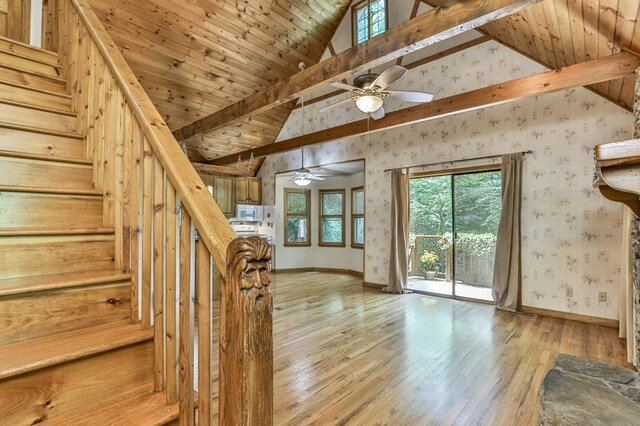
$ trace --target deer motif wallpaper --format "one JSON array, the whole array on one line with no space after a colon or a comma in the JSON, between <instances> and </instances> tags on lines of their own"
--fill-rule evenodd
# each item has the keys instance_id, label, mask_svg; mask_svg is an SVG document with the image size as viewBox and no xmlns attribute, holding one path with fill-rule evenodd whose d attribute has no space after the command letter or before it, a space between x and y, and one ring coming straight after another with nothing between
<instances>
[{"instance_id":1,"label":"deer motif wallpaper","mask_svg":"<svg viewBox=\"0 0 640 426\"><path fill-rule=\"evenodd\" d=\"M366 159L365 183L366 209L365 278L367 282L385 284L388 277L390 225L390 175L385 169L531 150L524 163L522 219L523 305L606 318L618 318L618 288L621 282L622 252L622 207L604 199L592 185L595 144L631 138L633 119L630 113L583 88L576 88L355 138L307 148L304 157L306 167L358 159ZM429 91L439 98L546 71L544 67L494 42L490 41L412 70L392 88ZM364 118L354 105L335 109L328 113L318 113L319 108L343 98L339 97L294 110L278 140ZM302 167L300 150L268 157L261 169L264 203L274 203L275 173ZM408 105L389 101L384 105L389 111ZM606 301L599 301L599 292L606 292Z\"/></svg>"}]
</instances>

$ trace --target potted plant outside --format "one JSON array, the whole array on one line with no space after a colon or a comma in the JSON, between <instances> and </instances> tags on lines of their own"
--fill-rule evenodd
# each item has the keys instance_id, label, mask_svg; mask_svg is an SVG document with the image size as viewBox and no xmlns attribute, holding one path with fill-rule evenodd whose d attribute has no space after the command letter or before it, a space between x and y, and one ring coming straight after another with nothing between
<instances>
[{"instance_id":1,"label":"potted plant outside","mask_svg":"<svg viewBox=\"0 0 640 426\"><path fill-rule=\"evenodd\" d=\"M440 260L438 255L436 252L430 251L425 250L420 258L420 262L422 270L425 271L425 279L435 279L438 272L440 272L441 268Z\"/></svg>"}]
</instances>

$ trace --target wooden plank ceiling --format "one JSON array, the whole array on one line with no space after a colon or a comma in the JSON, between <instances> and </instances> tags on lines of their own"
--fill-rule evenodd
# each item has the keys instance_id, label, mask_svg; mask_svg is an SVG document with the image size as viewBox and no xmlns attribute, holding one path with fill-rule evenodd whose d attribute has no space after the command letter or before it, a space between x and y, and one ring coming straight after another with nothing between
<instances>
[{"instance_id":1,"label":"wooden plank ceiling","mask_svg":"<svg viewBox=\"0 0 640 426\"><path fill-rule=\"evenodd\" d=\"M200 118L236 102L298 72L298 65L302 60L309 66L319 61L349 5L350 0L150 0L139 2L123 0L90 0L91 5L108 30L152 100L172 130L178 129ZM248 119L232 123L204 137L186 141L190 159L200 161L256 146L273 143L294 105L289 103Z\"/></svg>"},{"instance_id":2,"label":"wooden plank ceiling","mask_svg":"<svg viewBox=\"0 0 640 426\"><path fill-rule=\"evenodd\" d=\"M515 50L552 69L574 64L620 52L624 47L640 53L640 26L637 22L640 0L545 0L537 4L502 19L481 27L481 31ZM588 87L613 102L632 110L635 77L620 79ZM443 4L444 0L425 0L432 6Z\"/></svg>"}]
</instances>

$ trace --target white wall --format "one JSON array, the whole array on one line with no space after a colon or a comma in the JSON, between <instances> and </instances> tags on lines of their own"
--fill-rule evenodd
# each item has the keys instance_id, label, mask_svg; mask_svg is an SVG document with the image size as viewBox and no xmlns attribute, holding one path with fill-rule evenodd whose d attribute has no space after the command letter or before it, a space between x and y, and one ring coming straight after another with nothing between
<instances>
[{"instance_id":1,"label":"white wall","mask_svg":"<svg viewBox=\"0 0 640 426\"><path fill-rule=\"evenodd\" d=\"M360 173L345 177L329 177L324 181L315 181L307 187L311 190L311 229L310 233L311 247L285 247L284 205L284 188L298 188L291 180L291 176L279 176L275 177L276 233L276 244L275 269L304 268L326 268L350 270L359 272L363 272L363 249L351 248L351 188L359 187L364 185L364 174ZM317 192L321 189L345 189L345 243L346 247L318 247L319 213L319 197Z\"/></svg>"},{"instance_id":2,"label":"white wall","mask_svg":"<svg viewBox=\"0 0 640 426\"><path fill-rule=\"evenodd\" d=\"M535 152L525 158L523 181L522 245L523 253L523 304L529 306L607 318L617 318L618 301L617 296L621 278L621 206L604 199L593 186L593 148L595 144L630 139L633 119L630 113L585 89L577 88L378 133L308 148L305 154L305 164L309 166L366 158L366 239L365 278L367 282L386 283L388 275L390 226L390 177L383 169L530 150ZM440 98L546 71L544 67L495 42L491 41L413 69L392 88L430 91ZM305 107L305 131L315 131L364 118L352 105L321 114L316 111L339 97ZM275 173L300 167L300 152L294 152L268 157L260 171L265 200L274 199ZM301 109L295 109L283 129L279 141L301 133ZM385 108L393 110L407 106L400 103L387 102ZM607 294L607 302L598 302L599 291ZM573 297L566 297L568 287L573 290ZM344 46L344 41L335 40L333 45Z\"/></svg>"}]
</instances>

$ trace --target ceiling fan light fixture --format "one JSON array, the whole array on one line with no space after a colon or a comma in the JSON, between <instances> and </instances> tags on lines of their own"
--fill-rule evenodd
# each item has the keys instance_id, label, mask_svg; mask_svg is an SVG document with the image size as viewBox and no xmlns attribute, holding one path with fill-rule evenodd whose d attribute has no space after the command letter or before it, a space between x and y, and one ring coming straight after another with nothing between
<instances>
[{"instance_id":1,"label":"ceiling fan light fixture","mask_svg":"<svg viewBox=\"0 0 640 426\"><path fill-rule=\"evenodd\" d=\"M292 181L298 186L305 187L309 185L311 182L312 181L305 176L300 176L296 178Z\"/></svg>"},{"instance_id":2,"label":"ceiling fan light fixture","mask_svg":"<svg viewBox=\"0 0 640 426\"><path fill-rule=\"evenodd\" d=\"M362 112L367 114L372 113L378 110L382 107L384 102L382 98L378 96L370 95L364 95L359 97L356 101L356 105L358 109Z\"/></svg>"}]
</instances>

